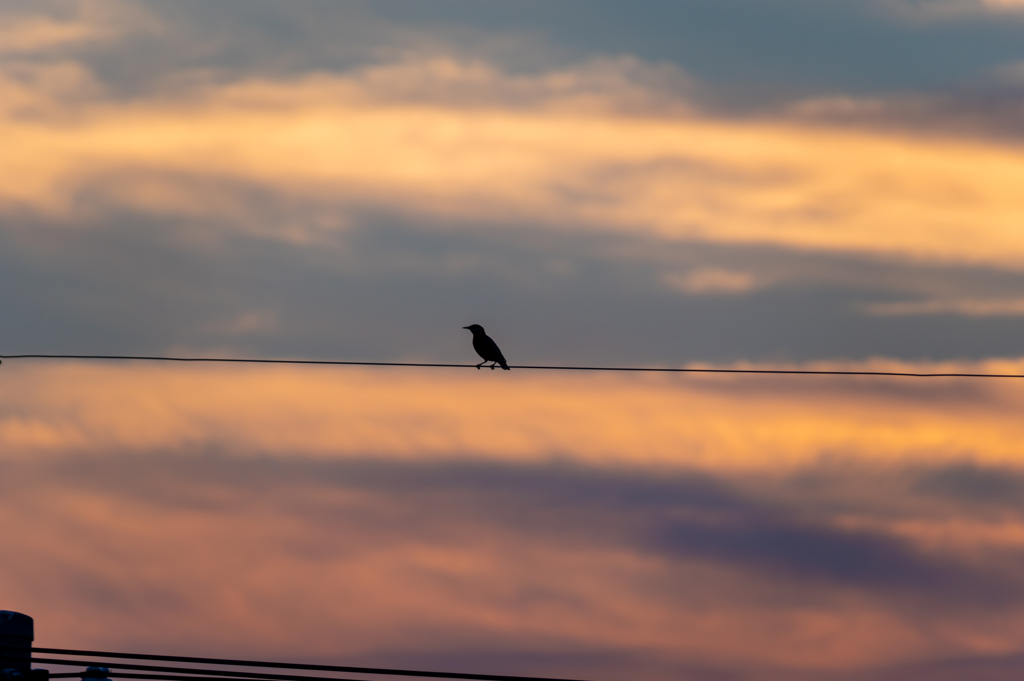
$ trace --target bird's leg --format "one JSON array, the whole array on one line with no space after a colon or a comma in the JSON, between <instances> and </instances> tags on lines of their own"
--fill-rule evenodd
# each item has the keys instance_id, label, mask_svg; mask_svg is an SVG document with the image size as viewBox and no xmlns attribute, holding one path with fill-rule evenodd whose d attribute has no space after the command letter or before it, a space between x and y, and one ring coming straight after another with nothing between
<instances>
[{"instance_id":1,"label":"bird's leg","mask_svg":"<svg viewBox=\"0 0 1024 681\"><path fill-rule=\"evenodd\" d=\"M482 362L475 366L478 370L480 369L482 365L486 363L486 359Z\"/></svg>"}]
</instances>

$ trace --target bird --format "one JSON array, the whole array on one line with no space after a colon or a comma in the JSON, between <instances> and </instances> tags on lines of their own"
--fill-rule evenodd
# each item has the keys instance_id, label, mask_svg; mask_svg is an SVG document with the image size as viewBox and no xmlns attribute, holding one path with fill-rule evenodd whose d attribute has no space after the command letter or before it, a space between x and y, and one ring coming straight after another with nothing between
<instances>
[{"instance_id":1,"label":"bird","mask_svg":"<svg viewBox=\"0 0 1024 681\"><path fill-rule=\"evenodd\" d=\"M473 348L484 361L475 366L479 370L486 362L493 362L490 366L492 370L499 364L503 370L510 370L508 365L501 351L496 344L485 332L483 327L478 324L473 324L468 326L462 327L471 331L473 335Z\"/></svg>"}]
</instances>

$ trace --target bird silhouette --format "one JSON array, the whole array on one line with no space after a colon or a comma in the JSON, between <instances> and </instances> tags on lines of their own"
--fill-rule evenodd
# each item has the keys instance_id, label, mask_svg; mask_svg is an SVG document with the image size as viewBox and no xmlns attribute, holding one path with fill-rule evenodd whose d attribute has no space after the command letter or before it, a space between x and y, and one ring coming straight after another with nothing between
<instances>
[{"instance_id":1,"label":"bird silhouette","mask_svg":"<svg viewBox=\"0 0 1024 681\"><path fill-rule=\"evenodd\" d=\"M471 331L473 335L473 348L484 361L475 366L479 370L486 362L493 362L490 366L492 370L499 364L503 370L510 370L505 359L497 345L485 332L482 326L475 324L463 328Z\"/></svg>"}]
</instances>

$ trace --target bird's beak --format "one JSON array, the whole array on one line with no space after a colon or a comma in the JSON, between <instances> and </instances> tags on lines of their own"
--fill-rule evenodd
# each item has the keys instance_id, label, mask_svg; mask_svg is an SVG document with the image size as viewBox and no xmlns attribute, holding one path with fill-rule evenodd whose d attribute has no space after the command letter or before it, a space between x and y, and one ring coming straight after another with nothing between
<instances>
[{"instance_id":1,"label":"bird's beak","mask_svg":"<svg viewBox=\"0 0 1024 681\"><path fill-rule=\"evenodd\" d=\"M465 326L461 328L465 329L469 329L469 327L467 326Z\"/></svg>"}]
</instances>

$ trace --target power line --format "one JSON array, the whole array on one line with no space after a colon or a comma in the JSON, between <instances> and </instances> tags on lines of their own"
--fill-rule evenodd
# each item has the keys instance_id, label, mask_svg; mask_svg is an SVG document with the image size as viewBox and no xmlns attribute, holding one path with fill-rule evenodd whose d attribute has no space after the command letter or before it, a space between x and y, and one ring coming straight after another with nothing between
<instances>
[{"instance_id":1,"label":"power line","mask_svg":"<svg viewBox=\"0 0 1024 681\"><path fill-rule=\"evenodd\" d=\"M112 668L105 662L95 664L89 663L92 667L106 665L107 672L100 675L90 676L81 672L52 673L48 675L49 679L66 678L104 678L137 679L147 681L262 681L262 677L250 677L244 674L239 677L228 677L220 676L215 673L187 673L194 670L184 670L170 667L178 674L154 673L136 673L122 672ZM278 675L274 678L286 681L301 681L318 678L299 675ZM349 681L349 678L335 677L330 677L328 681ZM81 662L71 663L67 665L78 666L85 664ZM38 658L32 662L41 662ZM51 661L45 664L53 664Z\"/></svg>"},{"instance_id":2,"label":"power line","mask_svg":"<svg viewBox=\"0 0 1024 681\"><path fill-rule=\"evenodd\" d=\"M416 670L401 670L364 667L240 660L162 655L142 654L32 647L30 652L92 658L87 660L75 660L32 657L33 663L67 666L101 666L111 669L110 677L161 679L171 679L167 674L186 675L198 681L231 681L276 679L280 681L326 681L328 677L229 671L221 669L203 669L180 667L166 667L101 661L105 659L122 659L158 661L219 666L250 667L353 674L397 676L446 679L459 679L465 681L571 681L567 679L489 674L454 673ZM159 673L129 675L117 672L116 668ZM330 677L328 681L343 681L337 677ZM4 649L10 650L9 646L0 646ZM0 654L0 659L8 657Z\"/></svg>"},{"instance_id":3,"label":"power line","mask_svg":"<svg viewBox=\"0 0 1024 681\"><path fill-rule=\"evenodd\" d=\"M191 680L201 676L204 680L217 681L293 681L300 679L307 681L337 681L337 678L288 674L265 673L218 669L214 670L151 665L104 661L98 664L93 661L88 664L92 666L101 666L114 670L111 675L127 678L139 678L158 679L169 678L165 674L188 675ZM32 663L71 666L83 665L82 661L53 658L32 657ZM149 674L136 674L124 673L116 670L129 670L149 672ZM137 657L125 655L133 659Z\"/></svg>"},{"instance_id":4,"label":"power line","mask_svg":"<svg viewBox=\"0 0 1024 681\"><path fill-rule=\"evenodd\" d=\"M705 368L621 367L532 365L509 365L511 369L529 370L585 371L598 372L693 373L728 374L803 375L899 377L922 378L1024 378L1024 374L962 373L954 372L904 372L845 370L748 369ZM420 363L321 360L193 357L105 355L22 354L18 355L0 355L0 360L44 359L95 360L113 360L200 363L230 363L347 366L460 368L479 368L474 364Z\"/></svg>"}]
</instances>

